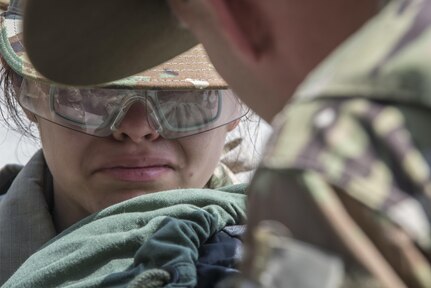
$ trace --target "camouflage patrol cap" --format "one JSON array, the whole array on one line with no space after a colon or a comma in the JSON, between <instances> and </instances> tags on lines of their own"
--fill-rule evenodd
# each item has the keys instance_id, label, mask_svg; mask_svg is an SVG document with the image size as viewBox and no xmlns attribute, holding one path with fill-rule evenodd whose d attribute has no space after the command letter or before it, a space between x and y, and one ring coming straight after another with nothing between
<instances>
[{"instance_id":1,"label":"camouflage patrol cap","mask_svg":"<svg viewBox=\"0 0 431 288\"><path fill-rule=\"evenodd\" d=\"M165 12L159 14L169 27L159 27L153 16L146 20L127 23L129 25L135 24L138 32L144 25L151 26L152 33L133 35L133 31L125 31L125 27L114 18L123 15L124 11L130 12L130 5L139 5L136 3L148 3L142 5L141 9L148 8L165 11L164 4L158 4L166 1L128 0L96 0L86 1L85 11L75 5L75 1L55 1L60 5L52 5L51 1L39 0L35 1L21 0L12 0L8 10L0 15L0 53L7 63L20 75L37 80L60 82L68 85L86 86L110 82L102 86L114 86L120 88L147 89L192 89L196 88L219 89L228 88L226 84L209 61L205 51L201 45L195 46L195 41L178 28L174 28L174 23ZM33 10L31 25L35 25L35 29L27 25L23 32L23 7L28 12ZM44 8L50 13L49 5L56 6L59 16L42 13ZM63 18L71 21L70 30L64 27ZM39 58L28 55L28 43L32 49ZM42 75L37 70L45 71L45 65L55 68ZM120 80L115 80L141 71L145 71ZM54 29L46 29L50 27L62 27L61 31ZM78 47L86 47L80 50L80 54L75 53ZM63 33L68 37L59 37L56 33ZM106 8L99 15L97 8ZM95 21L87 26L90 18ZM118 61L119 54L125 61ZM60 52L56 53L57 48L63 47ZM74 32L74 27L82 30ZM145 57L135 57L140 53ZM75 11L79 17L79 22L76 18ZM139 15L130 15L132 19ZM41 44L45 50L40 50Z\"/></svg>"}]
</instances>

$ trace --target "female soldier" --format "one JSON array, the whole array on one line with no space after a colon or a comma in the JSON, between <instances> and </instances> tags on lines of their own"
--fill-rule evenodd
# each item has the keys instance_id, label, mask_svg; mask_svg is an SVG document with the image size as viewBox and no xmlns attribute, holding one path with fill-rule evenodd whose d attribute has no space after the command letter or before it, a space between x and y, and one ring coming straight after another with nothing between
<instances>
[{"instance_id":1,"label":"female soldier","mask_svg":"<svg viewBox=\"0 0 431 288\"><path fill-rule=\"evenodd\" d=\"M37 124L42 144L42 148L17 175L2 176L0 186L4 195L0 202L0 284L4 283L27 258L61 232L90 215L97 215L85 224L76 224L72 230L83 228L104 235L111 233L111 237L84 241L96 249L113 245L110 241L118 241L132 249L131 260L139 247L165 227L184 223L168 221L165 216L202 226L197 234L199 239L192 248L183 244L181 253L168 255L173 259L184 252L202 250L192 260L194 268L198 255L201 260L197 270L202 287L209 279L215 284L217 278L229 272L236 254L237 240L225 233L209 240L213 234L228 225L236 225L243 221L244 195L213 190L189 190L185 188L217 188L233 183L228 169L219 163L227 133L235 128L246 111L206 59L206 55L201 47L197 47L149 71L100 87L74 88L57 86L48 82L36 72L28 61L21 40L21 19L18 1L14 1L7 12L2 15L0 49L4 67L3 76L4 93L10 109L14 110L18 101L28 118ZM105 285L121 284L124 278L131 279L149 265L144 260L145 268L138 265ZM171 229L173 237L167 238L179 244L193 236L190 231L182 239L175 229ZM142 195L177 188L183 190L147 195L132 203L126 200ZM185 269L170 265L161 275L180 273ZM103 209L124 201L124 205L104 214ZM214 218L217 224L205 230L208 215ZM139 231L139 241L129 235L127 231ZM157 245L147 249L153 252L165 251ZM97 255L96 263L100 257L94 250L85 252L86 256ZM113 237L114 233L123 233L120 238ZM184 204L193 211L184 211ZM56 263L55 267L61 269L61 263ZM38 282L37 287L48 287ZM19 284L12 279L11 286ZM207 249L203 242L214 248ZM106 217L113 220L107 224ZM61 236L69 234L67 230Z\"/></svg>"}]
</instances>

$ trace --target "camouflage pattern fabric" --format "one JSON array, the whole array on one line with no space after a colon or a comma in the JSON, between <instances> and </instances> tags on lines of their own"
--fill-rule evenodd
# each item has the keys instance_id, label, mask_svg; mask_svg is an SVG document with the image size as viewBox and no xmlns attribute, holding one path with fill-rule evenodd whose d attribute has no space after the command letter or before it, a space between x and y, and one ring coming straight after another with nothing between
<instances>
[{"instance_id":1,"label":"camouflage pattern fabric","mask_svg":"<svg viewBox=\"0 0 431 288\"><path fill-rule=\"evenodd\" d=\"M272 262L270 250L280 248L262 240L262 223L269 219L288 228L288 235L280 238L287 243L292 238L305 242L343 260L346 275L335 287L431 287L431 172L430 167L431 137L428 130L431 119L431 66L428 61L431 49L431 0L392 0L377 15L319 66L298 89L293 101L274 120L274 135L268 145L263 161L254 178L249 191L249 232L247 236L247 256L243 269L245 276L260 287L285 287L271 285L277 277L290 277L283 271L271 278L265 269ZM313 271L303 271L303 277L313 277ZM277 235L265 235L264 239L272 239Z\"/></svg>"},{"instance_id":2,"label":"camouflage pattern fabric","mask_svg":"<svg viewBox=\"0 0 431 288\"><path fill-rule=\"evenodd\" d=\"M215 169L213 174L208 182L205 186L205 188L214 189L215 189L236 184L240 184L235 175L226 165L220 162Z\"/></svg>"}]
</instances>

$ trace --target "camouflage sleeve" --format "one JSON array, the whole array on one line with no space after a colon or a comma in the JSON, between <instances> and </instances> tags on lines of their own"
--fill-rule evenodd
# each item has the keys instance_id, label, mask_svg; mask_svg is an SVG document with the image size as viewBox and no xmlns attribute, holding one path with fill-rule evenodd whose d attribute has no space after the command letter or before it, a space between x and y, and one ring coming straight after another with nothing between
<instances>
[{"instance_id":1,"label":"camouflage sleeve","mask_svg":"<svg viewBox=\"0 0 431 288\"><path fill-rule=\"evenodd\" d=\"M328 287L430 287L430 267L426 258L404 231L383 217L368 209L359 202L350 197L342 190L333 187L315 172L271 170L261 169L258 173L259 181L265 181L266 188L271 190L270 196L250 190L250 209L254 212L249 214L249 221L253 234L249 234L247 239L249 255L254 261L246 260L250 265L246 270L250 277L258 281L263 281L255 278L268 273L263 267L269 268L273 257L271 253L262 253L262 251L279 250L279 246L273 246L272 242L266 239L276 237L278 232L262 238L262 231L267 231L263 225L268 223L264 219L270 219L279 223L283 223L288 229L290 234L280 241L286 242L285 249L289 250L290 237L312 245L326 253L339 256L345 263L346 273L338 285ZM289 274L283 274L272 276L289 278ZM270 209L257 209L257 202L260 207L270 207ZM259 189L253 182L252 189ZM303 277L307 277L308 273L304 271Z\"/></svg>"},{"instance_id":2,"label":"camouflage sleeve","mask_svg":"<svg viewBox=\"0 0 431 288\"><path fill-rule=\"evenodd\" d=\"M419 108L388 105L362 99L347 99L343 101L324 100L292 104L280 117L275 136L271 141L261 167L256 174L249 190L249 228L247 253L250 257L246 262L246 274L253 278L260 277L255 268L256 263L267 261L256 245L268 245L255 240L259 225L269 219L281 223L288 228L293 238L300 240L341 257L346 267L345 287L431 287L431 264L429 207L430 203L430 171L426 153L431 145L426 127L411 128L411 123L430 123L429 114Z\"/></svg>"}]
</instances>

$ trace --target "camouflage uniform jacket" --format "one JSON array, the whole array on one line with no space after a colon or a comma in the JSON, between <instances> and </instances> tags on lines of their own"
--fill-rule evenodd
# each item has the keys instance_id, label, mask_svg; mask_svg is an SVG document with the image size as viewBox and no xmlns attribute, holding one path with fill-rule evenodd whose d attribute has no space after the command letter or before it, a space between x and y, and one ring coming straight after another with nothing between
<instances>
[{"instance_id":1,"label":"camouflage uniform jacket","mask_svg":"<svg viewBox=\"0 0 431 288\"><path fill-rule=\"evenodd\" d=\"M274 135L270 140L261 166L255 175L250 188L249 221L248 250L254 259L245 270L249 277L261 282L262 286L271 287L263 272L269 264L267 257L268 243L259 242L259 223L265 219L273 219L286 225L292 238L305 242L326 252L333 253L341 258L346 272L340 281L341 287L431 287L431 172L430 168L431 136L429 128L431 124L431 0L393 0L313 71L296 92L292 101L274 120Z\"/></svg>"}]
</instances>

